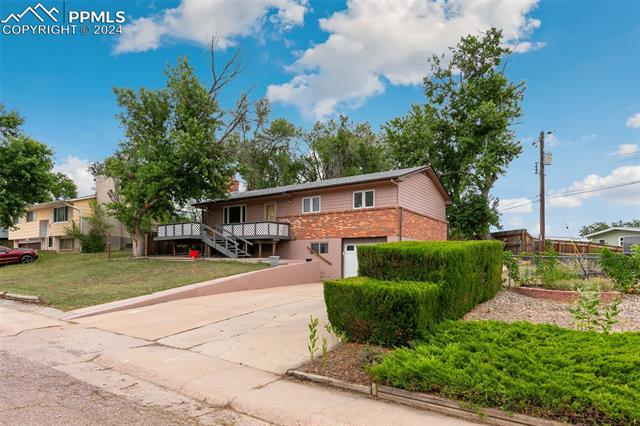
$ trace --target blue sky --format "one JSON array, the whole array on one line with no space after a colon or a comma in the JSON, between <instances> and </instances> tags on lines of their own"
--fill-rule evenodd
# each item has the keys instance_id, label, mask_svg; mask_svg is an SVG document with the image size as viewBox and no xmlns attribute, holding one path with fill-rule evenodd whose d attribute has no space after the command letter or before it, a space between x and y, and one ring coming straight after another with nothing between
<instances>
[{"instance_id":1,"label":"blue sky","mask_svg":"<svg viewBox=\"0 0 640 426\"><path fill-rule=\"evenodd\" d=\"M207 40L215 32L221 37L222 57L238 46L247 62L242 76L226 91L221 101L230 107L241 90L251 87L254 99L269 95L273 103L273 117L284 116L302 127L310 127L314 121L345 112L356 121L368 121L376 128L391 118L404 114L412 103L424 101L420 82L426 71L425 60L431 53L442 53L462 35L495 26L500 27L519 52L510 57L507 72L511 79L527 81L523 119L514 129L526 149L495 186L494 195L502 199L504 228L525 227L538 234L537 204L527 204L538 192L538 178L533 172L538 150L530 145L541 129L554 131L548 148L553 154L553 164L546 169L549 195L608 187L640 180L640 3L632 1L468 1L433 2L428 0L376 2L362 0L342 1L257 0L204 2L195 0L144 2L146 1L41 1L45 7L72 10L126 12L122 35L0 35L0 101L27 117L26 132L54 149L59 169L74 177L82 191L90 191L91 180L85 169L88 162L104 158L115 150L121 134L115 115L118 111L112 87L160 87L164 84L163 67L186 55L204 81L209 81ZM547 233L553 235L576 235L580 226L597 220L610 221L640 217L640 184L568 196L557 196L548 202ZM0 20L38 2L1 0ZM26 16L23 23L37 23L33 17Z\"/></svg>"}]
</instances>

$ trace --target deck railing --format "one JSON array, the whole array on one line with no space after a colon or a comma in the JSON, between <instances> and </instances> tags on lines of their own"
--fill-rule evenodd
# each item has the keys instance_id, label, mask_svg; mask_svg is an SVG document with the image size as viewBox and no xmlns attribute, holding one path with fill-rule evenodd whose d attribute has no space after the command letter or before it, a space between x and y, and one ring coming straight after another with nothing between
<instances>
[{"instance_id":1,"label":"deck railing","mask_svg":"<svg viewBox=\"0 0 640 426\"><path fill-rule=\"evenodd\" d=\"M285 222L264 221L258 222L248 222L223 225L217 228L224 236L248 239L257 239L261 238L272 239L286 239L290 238L290 224ZM157 239L178 239L182 238L189 239L200 239L204 230L204 226L200 223L192 222L183 223L161 224L157 226Z\"/></svg>"},{"instance_id":2,"label":"deck railing","mask_svg":"<svg viewBox=\"0 0 640 426\"><path fill-rule=\"evenodd\" d=\"M222 225L223 232L228 234L251 239L260 238L290 238L290 224L285 222L265 221L260 221L258 222L248 222Z\"/></svg>"},{"instance_id":3,"label":"deck railing","mask_svg":"<svg viewBox=\"0 0 640 426\"><path fill-rule=\"evenodd\" d=\"M157 226L157 238L167 239L180 238L192 238L201 239L202 229L202 224L194 222L162 224Z\"/></svg>"}]
</instances>

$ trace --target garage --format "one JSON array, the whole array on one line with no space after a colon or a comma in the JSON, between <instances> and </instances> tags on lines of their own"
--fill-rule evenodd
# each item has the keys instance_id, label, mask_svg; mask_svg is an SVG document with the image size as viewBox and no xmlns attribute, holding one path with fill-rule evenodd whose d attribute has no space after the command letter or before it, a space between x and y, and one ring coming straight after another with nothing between
<instances>
[{"instance_id":1,"label":"garage","mask_svg":"<svg viewBox=\"0 0 640 426\"><path fill-rule=\"evenodd\" d=\"M26 242L24 243L20 242L19 244L18 242L18 248L32 249L37 250L41 250L41 242Z\"/></svg>"},{"instance_id":2,"label":"garage","mask_svg":"<svg viewBox=\"0 0 640 426\"><path fill-rule=\"evenodd\" d=\"M360 245L382 243L387 242L387 237L374 237L372 238L363 238L343 239L342 241L343 269L342 274L344 278L356 276L358 275L358 268L357 247Z\"/></svg>"}]
</instances>

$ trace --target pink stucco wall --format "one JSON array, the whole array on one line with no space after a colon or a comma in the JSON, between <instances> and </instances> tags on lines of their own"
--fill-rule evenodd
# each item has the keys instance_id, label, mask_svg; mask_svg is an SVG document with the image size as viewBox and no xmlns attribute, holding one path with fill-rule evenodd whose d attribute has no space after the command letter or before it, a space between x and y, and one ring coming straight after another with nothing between
<instances>
[{"instance_id":1,"label":"pink stucco wall","mask_svg":"<svg viewBox=\"0 0 640 426\"><path fill-rule=\"evenodd\" d=\"M285 241L278 243L277 250L277 255L284 259L311 259L318 260L320 264L320 274L322 279L340 278L342 274L342 238L330 238L328 239L306 240L297 240ZM309 252L308 248L312 242L328 242L328 253L321 256L330 262L331 265L321 260L316 256Z\"/></svg>"},{"instance_id":2,"label":"pink stucco wall","mask_svg":"<svg viewBox=\"0 0 640 426\"><path fill-rule=\"evenodd\" d=\"M63 319L67 320L155 304L179 299L247 290L253 290L292 285L315 283L321 281L320 260L309 262L293 263L272 268L249 272L170 289L142 296L79 309L68 313Z\"/></svg>"}]
</instances>

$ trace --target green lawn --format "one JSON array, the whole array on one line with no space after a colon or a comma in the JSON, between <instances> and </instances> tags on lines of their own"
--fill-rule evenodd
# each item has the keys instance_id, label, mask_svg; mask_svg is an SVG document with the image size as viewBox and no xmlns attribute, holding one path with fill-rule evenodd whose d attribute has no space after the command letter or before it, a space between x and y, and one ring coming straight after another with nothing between
<instances>
[{"instance_id":1,"label":"green lawn","mask_svg":"<svg viewBox=\"0 0 640 426\"><path fill-rule=\"evenodd\" d=\"M170 261L155 259L131 259L129 250L112 253L112 261L108 262L106 253L88 254L60 254L43 252L36 263L28 265L13 265L0 268L0 290L20 294L42 296L46 302L59 309L68 310L119 300L212 279L265 268L268 265L225 261Z\"/></svg>"},{"instance_id":2,"label":"green lawn","mask_svg":"<svg viewBox=\"0 0 640 426\"><path fill-rule=\"evenodd\" d=\"M415 391L432 392L485 407L497 407L510 411L581 424L640 425L640 332L615 333L608 335L564 329L555 326L485 321L448 321L437 326L432 334L410 348L399 348L386 354L380 364L369 367L376 380L389 385Z\"/></svg>"}]
</instances>

